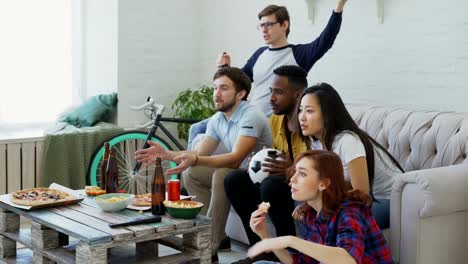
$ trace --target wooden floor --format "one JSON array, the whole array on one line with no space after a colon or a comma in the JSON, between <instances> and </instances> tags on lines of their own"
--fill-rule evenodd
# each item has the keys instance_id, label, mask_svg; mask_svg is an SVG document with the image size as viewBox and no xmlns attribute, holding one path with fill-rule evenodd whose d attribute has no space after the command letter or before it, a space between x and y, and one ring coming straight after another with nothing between
<instances>
[{"instance_id":1,"label":"wooden floor","mask_svg":"<svg viewBox=\"0 0 468 264\"><path fill-rule=\"evenodd\" d=\"M137 259L134 254L135 250L135 246L130 245L125 247L119 247L111 250L111 255L110 257L111 263L140 263L144 264L148 263L152 263L151 259L141 260L143 259ZM237 260L245 258L248 247L244 244L235 241L231 241L232 250L228 252L219 252L219 263L231 263ZM32 263L32 251L19 244L18 245L17 257L13 259L0 259L0 263L17 264L27 264ZM171 248L165 246L159 245L159 249L160 255L169 255L179 252ZM21 228L30 228L30 221L21 217ZM74 240L70 239L70 244L73 244Z\"/></svg>"}]
</instances>

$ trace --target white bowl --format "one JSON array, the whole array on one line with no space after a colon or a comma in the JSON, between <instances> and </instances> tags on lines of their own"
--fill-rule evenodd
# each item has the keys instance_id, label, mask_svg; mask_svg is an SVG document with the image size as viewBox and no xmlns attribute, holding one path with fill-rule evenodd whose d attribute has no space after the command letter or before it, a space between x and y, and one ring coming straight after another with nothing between
<instances>
[{"instance_id":1,"label":"white bowl","mask_svg":"<svg viewBox=\"0 0 468 264\"><path fill-rule=\"evenodd\" d=\"M98 205L103 211L110 212L116 212L125 209L131 202L133 198L133 194L121 193L108 193L110 194L106 194L100 195L95 197L95 200ZM125 199L120 201L113 202L108 200L109 199L113 197L125 197Z\"/></svg>"}]
</instances>

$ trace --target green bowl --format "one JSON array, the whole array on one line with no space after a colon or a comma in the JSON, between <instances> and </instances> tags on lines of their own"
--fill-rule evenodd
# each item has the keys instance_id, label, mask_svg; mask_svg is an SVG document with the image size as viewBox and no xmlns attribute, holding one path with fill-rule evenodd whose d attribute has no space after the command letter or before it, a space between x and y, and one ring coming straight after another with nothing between
<instances>
[{"instance_id":1,"label":"green bowl","mask_svg":"<svg viewBox=\"0 0 468 264\"><path fill-rule=\"evenodd\" d=\"M168 214L175 218L188 219L192 219L196 217L200 212L203 207L203 203L195 201L174 201L176 202L165 201L164 204L166 208ZM190 206L193 208L178 208L178 206L183 206L181 205Z\"/></svg>"}]
</instances>

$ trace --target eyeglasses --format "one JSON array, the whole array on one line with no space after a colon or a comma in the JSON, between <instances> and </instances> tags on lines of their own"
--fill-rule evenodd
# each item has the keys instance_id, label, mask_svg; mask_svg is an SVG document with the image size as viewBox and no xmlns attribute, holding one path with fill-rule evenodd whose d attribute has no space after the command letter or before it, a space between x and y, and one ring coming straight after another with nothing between
<instances>
[{"instance_id":1,"label":"eyeglasses","mask_svg":"<svg viewBox=\"0 0 468 264\"><path fill-rule=\"evenodd\" d=\"M265 28L269 30L270 29L276 24L280 22L277 21L275 22L266 22L258 24L257 27L258 29L262 29Z\"/></svg>"}]
</instances>

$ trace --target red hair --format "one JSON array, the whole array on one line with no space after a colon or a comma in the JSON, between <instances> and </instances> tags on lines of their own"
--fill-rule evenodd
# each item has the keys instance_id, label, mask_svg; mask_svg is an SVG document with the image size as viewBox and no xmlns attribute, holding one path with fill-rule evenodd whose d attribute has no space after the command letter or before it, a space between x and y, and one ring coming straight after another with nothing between
<instances>
[{"instance_id":1,"label":"red hair","mask_svg":"<svg viewBox=\"0 0 468 264\"><path fill-rule=\"evenodd\" d=\"M322 193L322 214L326 217L331 216L339 207L342 202L348 199L351 200L361 202L367 205L371 205L372 198L367 194L359 190L350 190L349 187L344 178L343 168L340 157L333 152L320 150L311 150L302 153L297 157L293 169L299 160L306 158L314 161L314 169L318 171L320 180L324 180L328 179L329 182L327 188Z\"/></svg>"}]
</instances>

